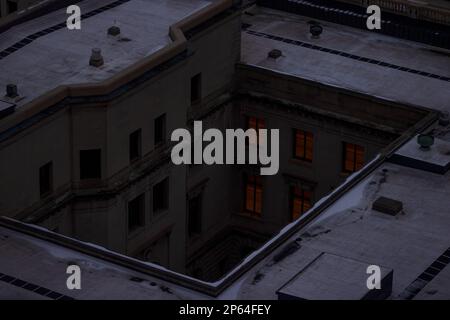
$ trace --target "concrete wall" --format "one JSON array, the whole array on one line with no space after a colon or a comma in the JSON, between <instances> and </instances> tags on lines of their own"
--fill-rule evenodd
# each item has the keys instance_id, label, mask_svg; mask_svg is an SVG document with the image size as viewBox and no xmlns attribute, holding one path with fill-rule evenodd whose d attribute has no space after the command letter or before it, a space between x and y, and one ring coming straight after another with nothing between
<instances>
[{"instance_id":1,"label":"concrete wall","mask_svg":"<svg viewBox=\"0 0 450 320\"><path fill-rule=\"evenodd\" d=\"M124 94L110 101L61 106L59 111L0 144L0 208L1 214L37 223L51 229L82 240L92 242L120 252L160 263L175 270L183 272L185 265L185 246L178 244L185 243L186 234L186 181L186 167L171 165L169 145L156 148L154 144L154 119L166 113L166 139L175 128L187 127L187 114L190 107L190 82L193 75L202 72L202 96L205 104L230 90L233 84L235 66L240 56L240 18L238 14L231 14L202 27L193 34L188 42L188 53L186 58L139 86L128 88ZM79 151L86 149L101 149L102 165L102 180L80 181L80 166ZM145 200L145 225L129 234L127 218L128 202L143 193ZM152 211L153 185L169 177L169 209L156 215ZM40 200L39 187L39 167L48 162L53 161L54 193ZM142 129L142 158L130 164L129 157L129 134L137 129Z\"/></svg>"}]
</instances>

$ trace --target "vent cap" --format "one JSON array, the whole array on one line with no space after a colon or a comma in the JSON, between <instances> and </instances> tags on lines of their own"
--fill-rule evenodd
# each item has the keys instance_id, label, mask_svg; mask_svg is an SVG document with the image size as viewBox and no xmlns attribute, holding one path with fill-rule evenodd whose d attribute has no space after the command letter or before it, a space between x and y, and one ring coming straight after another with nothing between
<instances>
[{"instance_id":1,"label":"vent cap","mask_svg":"<svg viewBox=\"0 0 450 320\"><path fill-rule=\"evenodd\" d=\"M11 98L15 98L19 96L18 91L17 85L13 84L7 84L6 89L6 97Z\"/></svg>"},{"instance_id":2,"label":"vent cap","mask_svg":"<svg viewBox=\"0 0 450 320\"><path fill-rule=\"evenodd\" d=\"M100 48L93 48L89 64L92 66L97 67L99 67L103 65L104 64L104 60Z\"/></svg>"},{"instance_id":3,"label":"vent cap","mask_svg":"<svg viewBox=\"0 0 450 320\"><path fill-rule=\"evenodd\" d=\"M420 149L424 151L428 151L434 143L434 137L430 135L425 134L421 134L417 136L417 141L420 146Z\"/></svg>"},{"instance_id":4,"label":"vent cap","mask_svg":"<svg viewBox=\"0 0 450 320\"><path fill-rule=\"evenodd\" d=\"M384 197L383 196L376 199L372 206L372 209L377 211L383 213L393 216L395 216L403 210L403 203L399 201L390 198Z\"/></svg>"},{"instance_id":5,"label":"vent cap","mask_svg":"<svg viewBox=\"0 0 450 320\"><path fill-rule=\"evenodd\" d=\"M275 49L271 50L268 54L268 57L273 59L277 59L282 56L282 51L277 49Z\"/></svg>"},{"instance_id":6,"label":"vent cap","mask_svg":"<svg viewBox=\"0 0 450 320\"><path fill-rule=\"evenodd\" d=\"M107 31L108 35L115 36L116 36L120 35L121 31L121 29L117 26L113 26L107 29L109 30Z\"/></svg>"},{"instance_id":7,"label":"vent cap","mask_svg":"<svg viewBox=\"0 0 450 320\"><path fill-rule=\"evenodd\" d=\"M319 24L312 24L310 27L310 32L312 36L313 39L318 39L322 33L323 31L323 27Z\"/></svg>"}]
</instances>

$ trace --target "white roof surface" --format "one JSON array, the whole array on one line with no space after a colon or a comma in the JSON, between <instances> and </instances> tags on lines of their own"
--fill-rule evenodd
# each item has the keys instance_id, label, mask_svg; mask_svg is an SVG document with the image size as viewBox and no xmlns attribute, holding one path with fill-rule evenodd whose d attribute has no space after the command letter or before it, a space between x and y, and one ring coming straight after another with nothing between
<instances>
[{"instance_id":1,"label":"white roof surface","mask_svg":"<svg viewBox=\"0 0 450 320\"><path fill-rule=\"evenodd\" d=\"M49 299L47 297L9 283L2 281L2 275L13 277L31 284L44 287L63 295L76 299L122 299L126 300L157 299L167 299L171 300L186 299L201 299L205 297L201 294L163 281L119 266L64 247L23 234L0 226L0 300L7 299ZM68 265L78 265L81 270L81 290L68 290L66 284L69 276L66 272Z\"/></svg>"},{"instance_id":2,"label":"white roof surface","mask_svg":"<svg viewBox=\"0 0 450 320\"><path fill-rule=\"evenodd\" d=\"M252 32L300 41L321 47L392 64L445 77L450 77L450 51L417 43L323 21L319 21L325 30L319 39L311 39L308 22L314 19L260 7L249 8L252 15L244 15L244 22L252 25L242 35L242 61L245 63L344 88L395 101L441 110L450 111L450 81L445 81L376 65L342 56L308 48L253 34ZM284 55L276 60L266 56L271 49L281 49Z\"/></svg>"},{"instance_id":3,"label":"white roof surface","mask_svg":"<svg viewBox=\"0 0 450 320\"><path fill-rule=\"evenodd\" d=\"M301 246L298 250L277 263L272 258L283 248L281 247L262 261L247 274L242 282L229 289L234 290L236 298L247 299L277 299L276 290L284 285L303 269L323 253L327 253L372 265L377 265L393 270L393 285L391 299L397 299L411 283L450 247L450 216L447 211L450 206L450 189L443 186L448 186L450 174L440 175L391 164L383 164L370 176L364 180L339 199L306 228L289 239L286 244L296 240ZM450 299L449 269L447 265L442 271L419 292L415 299ZM404 211L395 217L372 210L372 203L379 195L402 201ZM328 297L327 288L323 287L323 297ZM444 280L440 283L438 276Z\"/></svg>"},{"instance_id":4,"label":"white roof surface","mask_svg":"<svg viewBox=\"0 0 450 320\"><path fill-rule=\"evenodd\" d=\"M64 28L37 39L19 50L0 60L0 90L5 90L7 83L14 83L18 85L20 95L26 97L17 104L21 105L63 84L95 83L108 78L170 43L169 30L170 26L204 7L211 2L203 0L131 0L112 9L82 20L81 30L70 30ZM0 35L0 51L5 49L32 34L65 21L69 17L63 9L19 25L5 32ZM111 0L85 1L78 4L81 8L81 13L84 14L114 2ZM91 50L96 47L101 48L105 61L105 65L99 68L89 66ZM107 35L107 29L115 24L121 28L121 36L117 38Z\"/></svg>"}]
</instances>

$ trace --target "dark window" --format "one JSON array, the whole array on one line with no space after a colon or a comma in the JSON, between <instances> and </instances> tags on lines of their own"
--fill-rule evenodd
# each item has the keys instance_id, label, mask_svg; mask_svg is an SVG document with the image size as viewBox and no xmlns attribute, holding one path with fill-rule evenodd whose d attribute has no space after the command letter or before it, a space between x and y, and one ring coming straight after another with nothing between
<instances>
[{"instance_id":1,"label":"dark window","mask_svg":"<svg viewBox=\"0 0 450 320\"><path fill-rule=\"evenodd\" d=\"M164 114L155 119L154 124L154 145L163 144L166 139L166 115Z\"/></svg>"},{"instance_id":2,"label":"dark window","mask_svg":"<svg viewBox=\"0 0 450 320\"><path fill-rule=\"evenodd\" d=\"M313 135L312 133L297 129L294 129L294 158L299 159L305 161L312 162L313 158Z\"/></svg>"},{"instance_id":3,"label":"dark window","mask_svg":"<svg viewBox=\"0 0 450 320\"><path fill-rule=\"evenodd\" d=\"M343 168L344 172L354 172L361 169L364 165L364 147L355 144L343 142Z\"/></svg>"},{"instance_id":4,"label":"dark window","mask_svg":"<svg viewBox=\"0 0 450 320\"><path fill-rule=\"evenodd\" d=\"M84 180L85 179L101 179L101 149L93 149L91 150L80 150L80 179Z\"/></svg>"},{"instance_id":5,"label":"dark window","mask_svg":"<svg viewBox=\"0 0 450 320\"><path fill-rule=\"evenodd\" d=\"M43 197L47 195L52 192L53 186L53 171L52 162L50 162L39 168L39 176L40 192L40 196Z\"/></svg>"},{"instance_id":6,"label":"dark window","mask_svg":"<svg viewBox=\"0 0 450 320\"><path fill-rule=\"evenodd\" d=\"M202 80L201 73L198 74L191 78L191 104L199 102L201 98L201 90Z\"/></svg>"},{"instance_id":7,"label":"dark window","mask_svg":"<svg viewBox=\"0 0 450 320\"><path fill-rule=\"evenodd\" d=\"M253 215L260 217L262 210L262 180L260 176L250 175L245 177L245 183L245 211Z\"/></svg>"},{"instance_id":8,"label":"dark window","mask_svg":"<svg viewBox=\"0 0 450 320\"><path fill-rule=\"evenodd\" d=\"M168 209L169 187L169 179L167 178L165 179L159 183L153 186L153 212L157 212L162 211Z\"/></svg>"},{"instance_id":9,"label":"dark window","mask_svg":"<svg viewBox=\"0 0 450 320\"><path fill-rule=\"evenodd\" d=\"M201 233L202 206L202 199L201 194L189 199L188 210L188 232L189 236L191 236L196 235Z\"/></svg>"},{"instance_id":10,"label":"dark window","mask_svg":"<svg viewBox=\"0 0 450 320\"><path fill-rule=\"evenodd\" d=\"M18 4L16 2L12 1L7 1L7 13L9 14L17 11L18 9Z\"/></svg>"},{"instance_id":11,"label":"dark window","mask_svg":"<svg viewBox=\"0 0 450 320\"><path fill-rule=\"evenodd\" d=\"M142 194L134 199L128 203L128 231L132 231L140 227L145 225L145 198L144 194Z\"/></svg>"},{"instance_id":12,"label":"dark window","mask_svg":"<svg viewBox=\"0 0 450 320\"><path fill-rule=\"evenodd\" d=\"M312 204L312 191L302 189L301 187L293 186L290 190L290 201L291 217L291 221L298 219L302 214L311 208Z\"/></svg>"},{"instance_id":13,"label":"dark window","mask_svg":"<svg viewBox=\"0 0 450 320\"><path fill-rule=\"evenodd\" d=\"M141 156L141 129L139 129L130 134L129 139L129 155L130 161L133 161L140 158Z\"/></svg>"}]
</instances>

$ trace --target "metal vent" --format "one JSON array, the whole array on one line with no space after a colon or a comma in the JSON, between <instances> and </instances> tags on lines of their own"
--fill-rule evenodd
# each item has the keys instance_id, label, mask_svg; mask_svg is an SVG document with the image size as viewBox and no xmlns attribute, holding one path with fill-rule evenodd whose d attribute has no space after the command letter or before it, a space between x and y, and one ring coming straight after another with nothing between
<instances>
[{"instance_id":1,"label":"metal vent","mask_svg":"<svg viewBox=\"0 0 450 320\"><path fill-rule=\"evenodd\" d=\"M13 285L24 290L30 291L36 294L55 300L76 300L73 298L65 295L40 286L20 279L9 275L4 274L0 272L0 281L8 284Z\"/></svg>"},{"instance_id":2,"label":"metal vent","mask_svg":"<svg viewBox=\"0 0 450 320\"><path fill-rule=\"evenodd\" d=\"M450 260L450 248L449 248L440 256L423 272L399 295L399 299L411 300L431 281L449 264Z\"/></svg>"},{"instance_id":3,"label":"metal vent","mask_svg":"<svg viewBox=\"0 0 450 320\"><path fill-rule=\"evenodd\" d=\"M102 50L98 48L94 48L93 50L92 48L92 52L89 64L92 66L97 67L99 67L103 65L104 64L104 60L101 51Z\"/></svg>"},{"instance_id":4,"label":"metal vent","mask_svg":"<svg viewBox=\"0 0 450 320\"><path fill-rule=\"evenodd\" d=\"M13 84L8 84L6 87L6 97L9 98L15 98L19 96L18 91L17 85Z\"/></svg>"},{"instance_id":5,"label":"metal vent","mask_svg":"<svg viewBox=\"0 0 450 320\"><path fill-rule=\"evenodd\" d=\"M121 29L120 28L116 26L113 26L107 29L109 30L107 31L108 35L115 36L116 36L120 35L121 31Z\"/></svg>"},{"instance_id":6,"label":"metal vent","mask_svg":"<svg viewBox=\"0 0 450 320\"><path fill-rule=\"evenodd\" d=\"M403 203L399 201L385 197L380 197L372 204L372 209L392 216L395 216L403 210Z\"/></svg>"},{"instance_id":7,"label":"metal vent","mask_svg":"<svg viewBox=\"0 0 450 320\"><path fill-rule=\"evenodd\" d=\"M273 59L277 59L282 56L282 51L277 49L275 49L271 50L268 54L268 57Z\"/></svg>"}]
</instances>

